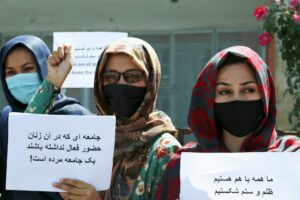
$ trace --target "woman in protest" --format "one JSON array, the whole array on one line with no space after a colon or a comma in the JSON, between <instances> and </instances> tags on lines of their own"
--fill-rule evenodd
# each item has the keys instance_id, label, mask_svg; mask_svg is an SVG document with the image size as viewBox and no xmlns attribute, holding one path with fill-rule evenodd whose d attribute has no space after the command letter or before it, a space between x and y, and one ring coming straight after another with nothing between
<instances>
[{"instance_id":1,"label":"woman in protest","mask_svg":"<svg viewBox=\"0 0 300 200\"><path fill-rule=\"evenodd\" d=\"M59 90L52 85L46 83L50 81L57 81L52 79L46 80L50 77L58 77L57 71L49 69L47 74L47 62L50 52L46 44L39 37L28 35L24 35L13 38L5 43L0 52L0 71L2 87L7 101L9 105L4 108L0 120L0 164L1 162L0 171L1 182L0 187L1 199L16 200L24 200L28 199L32 200L57 199L62 199L58 193L42 192L8 191L5 190L5 184L8 135L8 118L10 112L24 112L30 100L37 89L39 88L39 92L43 92L42 97L53 92L53 100L47 105L38 105L30 108L30 112L40 113L45 112L44 108L48 108L49 104L52 104L51 109L47 111L50 114L77 115L82 115L91 114L88 110L81 106L78 100L68 97L58 92Z\"/></svg>"},{"instance_id":2,"label":"woman in protest","mask_svg":"<svg viewBox=\"0 0 300 200\"><path fill-rule=\"evenodd\" d=\"M124 38L113 42L105 48L98 62L95 75L94 88L94 94L97 108L100 115L115 115L117 119L116 130L116 137L112 173L111 186L108 191L97 192L93 186L83 181L65 178L52 185L55 187L64 190L60 195L65 199L79 199L83 200L94 199L113 199L117 200L128 199L155 199L155 192L158 184L164 171L165 165L181 145L175 138L177 132L170 119L166 114L160 111L156 111L155 103L160 82L160 74L161 72L159 60L153 48L146 42L137 38ZM61 52L56 52L48 59L48 67L53 69L60 68L60 62L64 61L64 51L60 49ZM36 107L36 97L45 105L49 105L49 99L42 99L40 97L44 92L37 94L31 102L29 107ZM60 85L52 85L51 87L60 87ZM65 71L60 74L66 74L67 70Z\"/></svg>"},{"instance_id":3,"label":"woman in protest","mask_svg":"<svg viewBox=\"0 0 300 200\"><path fill-rule=\"evenodd\" d=\"M292 152L299 151L300 147L300 139L294 136L287 136L282 138L278 138L275 128L277 111L276 106L276 98L274 82L267 66L256 52L246 47L240 46L235 46L226 49L216 54L204 67L200 73L193 88L188 120L189 125L193 131L197 139L197 143L189 143L180 149L172 158L168 164L165 172L156 194L156 199L163 199L172 200L179 199L180 189L180 168L181 152L203 152L207 153L220 152Z\"/></svg>"}]
</instances>

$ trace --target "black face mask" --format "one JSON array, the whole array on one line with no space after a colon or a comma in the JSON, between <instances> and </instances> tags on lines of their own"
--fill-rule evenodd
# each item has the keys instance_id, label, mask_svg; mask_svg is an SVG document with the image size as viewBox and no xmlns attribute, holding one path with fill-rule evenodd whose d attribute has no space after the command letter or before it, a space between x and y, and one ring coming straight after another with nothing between
<instances>
[{"instance_id":1,"label":"black face mask","mask_svg":"<svg viewBox=\"0 0 300 200\"><path fill-rule=\"evenodd\" d=\"M111 111L115 113L120 116L128 118L134 114L141 104L145 96L146 91L146 87L139 87L127 85L119 84L110 84L103 87L104 95L109 105Z\"/></svg>"},{"instance_id":2,"label":"black face mask","mask_svg":"<svg viewBox=\"0 0 300 200\"><path fill-rule=\"evenodd\" d=\"M256 100L252 101L234 101L223 103L215 103L214 105L215 113L215 117L220 125L234 136L241 137L245 136L250 133L256 129L263 115L263 105L261 100Z\"/></svg>"}]
</instances>

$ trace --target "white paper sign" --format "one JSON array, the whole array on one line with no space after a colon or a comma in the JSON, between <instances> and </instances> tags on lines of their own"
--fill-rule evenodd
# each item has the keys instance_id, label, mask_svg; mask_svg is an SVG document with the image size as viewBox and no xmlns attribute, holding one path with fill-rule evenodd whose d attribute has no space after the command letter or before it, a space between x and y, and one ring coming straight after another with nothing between
<instances>
[{"instance_id":1,"label":"white paper sign","mask_svg":"<svg viewBox=\"0 0 300 200\"><path fill-rule=\"evenodd\" d=\"M299 167L300 159L300 155L297 151L296 153L182 153L180 172L181 185L180 194L180 199L187 200L195 199L208 200L276 200L286 199L291 200L300 200L300 194L299 190L300 180L300 172Z\"/></svg>"},{"instance_id":2,"label":"white paper sign","mask_svg":"<svg viewBox=\"0 0 300 200\"><path fill-rule=\"evenodd\" d=\"M73 67L63 85L64 88L93 88L94 84L94 80L96 65L101 53L108 44L113 41L117 39L127 37L128 35L127 33L119 32L53 32L53 49L56 50L58 46L65 44L72 45Z\"/></svg>"},{"instance_id":3,"label":"white paper sign","mask_svg":"<svg viewBox=\"0 0 300 200\"><path fill-rule=\"evenodd\" d=\"M48 115L15 113L10 113L9 118L8 158L7 163L7 172L6 189L11 190L50 191L59 191L52 186L52 183L57 182L62 178L72 178L81 180L91 184L98 190L105 190L109 188L111 176L115 138L115 116L86 116L64 115Z\"/></svg>"}]
</instances>

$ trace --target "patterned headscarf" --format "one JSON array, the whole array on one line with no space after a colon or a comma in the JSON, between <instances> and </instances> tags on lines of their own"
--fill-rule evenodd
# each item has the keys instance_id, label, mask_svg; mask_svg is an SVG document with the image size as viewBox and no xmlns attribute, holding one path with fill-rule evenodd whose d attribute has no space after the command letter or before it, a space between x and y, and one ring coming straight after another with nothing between
<instances>
[{"instance_id":1,"label":"patterned headscarf","mask_svg":"<svg viewBox=\"0 0 300 200\"><path fill-rule=\"evenodd\" d=\"M215 90L217 77L219 68L230 53L240 57L246 58L255 73L259 91L263 104L263 116L258 127L256 129L250 138L246 140L241 149L242 152L263 151L269 151L273 150L280 151L284 149L276 149L277 143L277 135L275 128L277 114L276 101L276 93L274 83L270 71L267 66L257 53L247 47L241 46L233 46L235 47L228 48L215 55L206 65L200 73L193 89L192 96L188 118L188 122L195 135L198 140L198 145L202 152L224 152L228 151L225 147L221 137L217 137L219 135L214 113Z\"/></svg>"},{"instance_id":2,"label":"patterned headscarf","mask_svg":"<svg viewBox=\"0 0 300 200\"><path fill-rule=\"evenodd\" d=\"M229 152L225 146L219 131L220 129L217 125L214 113L215 91L218 72L220 67L230 53L247 59L255 74L260 94L263 104L263 117L253 134L244 143L241 148L240 152L284 152L282 151L294 152L300 150L300 138L293 136L286 136L281 138L277 138L277 134L275 128L277 114L275 89L273 80L270 71L259 55L249 48L242 46L235 46L226 49L216 54L203 68L198 77L193 89L189 113L188 118L188 122L197 139L197 142L191 142L181 148L168 164L161 183L158 188L156 195L157 200L161 199L174 200L179 198L180 186L180 168L181 152Z\"/></svg>"},{"instance_id":3,"label":"patterned headscarf","mask_svg":"<svg viewBox=\"0 0 300 200\"><path fill-rule=\"evenodd\" d=\"M161 135L166 132L173 134L178 134L170 119L167 115L162 112L155 112L155 106L157 94L160 82L160 76L161 72L159 60L154 50L149 44L142 40L137 38L125 38L113 42L105 48L98 62L95 77L94 90L96 105L99 112L103 115L109 115L113 114L108 105L104 95L101 80L101 75L103 72L108 59L109 55L114 54L127 54L131 59L140 69L144 71L147 77L147 87L144 99L139 107L133 115L129 119L117 118L116 137L114 156L114 161L111 194L120 192L123 187L118 179L121 171L124 171L124 176L132 180L136 179L142 166L146 159L146 154L152 142Z\"/></svg>"}]
</instances>

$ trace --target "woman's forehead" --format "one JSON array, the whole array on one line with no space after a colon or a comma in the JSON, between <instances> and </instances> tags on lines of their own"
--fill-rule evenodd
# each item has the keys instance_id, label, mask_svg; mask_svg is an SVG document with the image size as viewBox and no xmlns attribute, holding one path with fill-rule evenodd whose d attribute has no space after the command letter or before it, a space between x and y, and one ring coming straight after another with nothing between
<instances>
[{"instance_id":1,"label":"woman's forehead","mask_svg":"<svg viewBox=\"0 0 300 200\"><path fill-rule=\"evenodd\" d=\"M13 49L7 54L5 62L5 67L6 67L12 64L24 62L34 62L34 58L31 53L26 47L19 46Z\"/></svg>"},{"instance_id":2,"label":"woman's forehead","mask_svg":"<svg viewBox=\"0 0 300 200\"><path fill-rule=\"evenodd\" d=\"M255 81L255 74L253 70L250 66L245 63L237 63L233 64L227 65L220 69L217 77L217 81L235 82L248 81Z\"/></svg>"}]
</instances>

